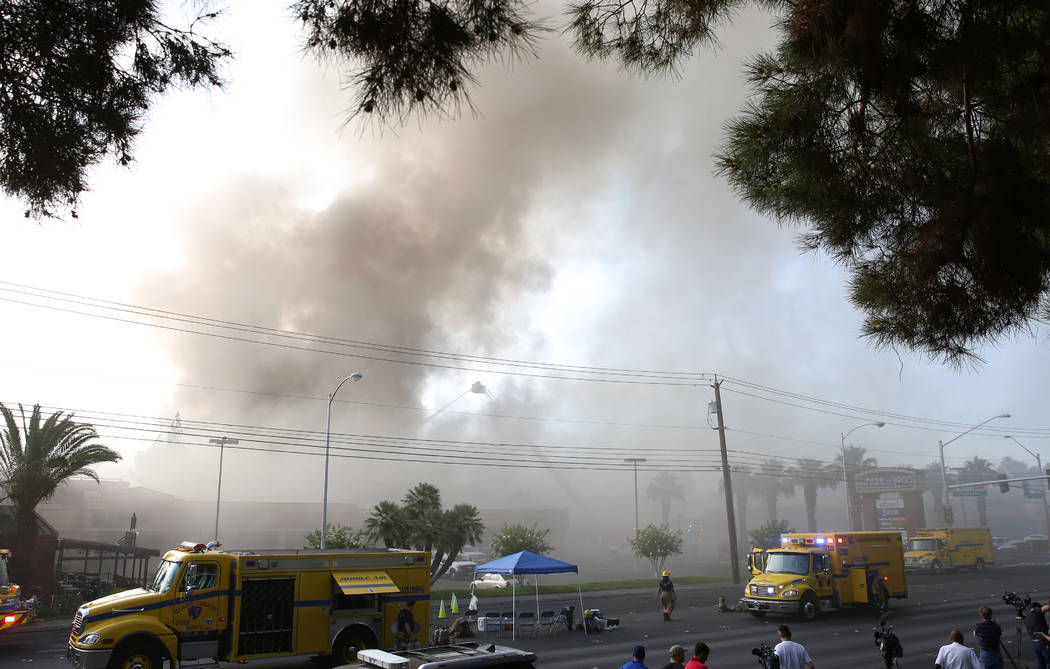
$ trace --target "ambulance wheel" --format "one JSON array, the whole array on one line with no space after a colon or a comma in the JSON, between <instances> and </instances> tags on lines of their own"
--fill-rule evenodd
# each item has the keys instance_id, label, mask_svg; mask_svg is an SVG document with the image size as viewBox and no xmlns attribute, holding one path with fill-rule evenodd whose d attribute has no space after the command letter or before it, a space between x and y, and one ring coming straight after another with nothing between
<instances>
[{"instance_id":1,"label":"ambulance wheel","mask_svg":"<svg viewBox=\"0 0 1050 669\"><path fill-rule=\"evenodd\" d=\"M879 582L875 582L872 587L870 603L873 608L878 611L884 611L888 606L888 596L884 586Z\"/></svg>"},{"instance_id":2,"label":"ambulance wheel","mask_svg":"<svg viewBox=\"0 0 1050 669\"><path fill-rule=\"evenodd\" d=\"M981 571L985 569L985 561L981 558L977 558L974 566L976 571Z\"/></svg>"},{"instance_id":3,"label":"ambulance wheel","mask_svg":"<svg viewBox=\"0 0 1050 669\"><path fill-rule=\"evenodd\" d=\"M799 611L800 618L805 621L811 621L815 619L819 612L819 605L815 596L811 592L805 594L800 602Z\"/></svg>"},{"instance_id":4,"label":"ambulance wheel","mask_svg":"<svg viewBox=\"0 0 1050 669\"><path fill-rule=\"evenodd\" d=\"M941 562L935 560L931 565L930 569L931 573L936 574L942 574L943 568Z\"/></svg>"},{"instance_id":5,"label":"ambulance wheel","mask_svg":"<svg viewBox=\"0 0 1050 669\"><path fill-rule=\"evenodd\" d=\"M759 618L765 617L767 612L766 611L756 610L752 610L748 612L754 617Z\"/></svg>"},{"instance_id":6,"label":"ambulance wheel","mask_svg":"<svg viewBox=\"0 0 1050 669\"><path fill-rule=\"evenodd\" d=\"M370 639L364 632L351 629L343 632L337 639L334 646L331 661L332 666L339 666L357 661L357 651L372 647L376 647L376 643L370 643Z\"/></svg>"},{"instance_id":7,"label":"ambulance wheel","mask_svg":"<svg viewBox=\"0 0 1050 669\"><path fill-rule=\"evenodd\" d=\"M132 642L119 648L112 657L108 665L108 669L161 669L163 660L162 655L155 645L142 642Z\"/></svg>"}]
</instances>

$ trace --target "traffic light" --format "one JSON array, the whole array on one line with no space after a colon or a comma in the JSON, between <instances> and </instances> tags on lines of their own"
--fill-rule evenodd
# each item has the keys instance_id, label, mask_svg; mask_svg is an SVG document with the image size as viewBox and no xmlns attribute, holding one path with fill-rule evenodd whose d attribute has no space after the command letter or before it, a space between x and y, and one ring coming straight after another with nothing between
<instances>
[{"instance_id":1,"label":"traffic light","mask_svg":"<svg viewBox=\"0 0 1050 669\"><path fill-rule=\"evenodd\" d=\"M1000 492L1004 494L1009 492L1010 488L1009 483L1004 480L1009 478L1007 474L999 474L998 478L1002 481L999 484Z\"/></svg>"}]
</instances>

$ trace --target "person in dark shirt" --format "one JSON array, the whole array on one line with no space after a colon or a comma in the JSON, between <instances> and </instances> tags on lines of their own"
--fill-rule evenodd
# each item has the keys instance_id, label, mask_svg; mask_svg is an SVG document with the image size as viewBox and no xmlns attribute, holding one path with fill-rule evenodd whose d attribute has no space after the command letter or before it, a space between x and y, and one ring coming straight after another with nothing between
<instances>
[{"instance_id":1,"label":"person in dark shirt","mask_svg":"<svg viewBox=\"0 0 1050 669\"><path fill-rule=\"evenodd\" d=\"M414 602L410 600L405 603L404 608L399 612L396 625L397 633L396 650L403 650L407 649L412 636L415 632L415 623L412 609Z\"/></svg>"},{"instance_id":2,"label":"person in dark shirt","mask_svg":"<svg viewBox=\"0 0 1050 669\"><path fill-rule=\"evenodd\" d=\"M1037 669L1047 669L1050 652L1050 634L1044 614L1050 609L1050 605L1042 606L1036 602L1032 602L1025 618L1025 624L1032 638L1032 645L1037 664Z\"/></svg>"},{"instance_id":3,"label":"person in dark shirt","mask_svg":"<svg viewBox=\"0 0 1050 669\"><path fill-rule=\"evenodd\" d=\"M669 662L660 669L684 669L685 649L680 645L677 644L670 647L669 652Z\"/></svg>"},{"instance_id":4,"label":"person in dark shirt","mask_svg":"<svg viewBox=\"0 0 1050 669\"><path fill-rule=\"evenodd\" d=\"M975 625L973 634L979 643L979 659L983 669L1003 669L1003 660L1000 649L1000 641L1002 633L1000 625L993 620L992 610L986 606L982 606L979 610L980 619Z\"/></svg>"}]
</instances>

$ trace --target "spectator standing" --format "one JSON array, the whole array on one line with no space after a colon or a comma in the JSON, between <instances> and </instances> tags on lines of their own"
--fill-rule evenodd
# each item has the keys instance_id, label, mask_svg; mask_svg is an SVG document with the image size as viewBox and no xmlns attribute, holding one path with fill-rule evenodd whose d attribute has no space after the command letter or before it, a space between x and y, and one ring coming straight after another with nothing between
<instances>
[{"instance_id":1,"label":"spectator standing","mask_svg":"<svg viewBox=\"0 0 1050 669\"><path fill-rule=\"evenodd\" d=\"M685 666L685 669L707 669L706 663L710 653L709 647L704 642L697 642L694 647L693 655L689 661Z\"/></svg>"},{"instance_id":2,"label":"spectator standing","mask_svg":"<svg viewBox=\"0 0 1050 669\"><path fill-rule=\"evenodd\" d=\"M1025 616L1025 624L1032 638L1032 645L1037 664L1037 669L1047 669L1050 652L1050 631L1044 614L1050 609L1050 605L1041 606L1038 602L1032 602L1028 611Z\"/></svg>"},{"instance_id":3,"label":"spectator standing","mask_svg":"<svg viewBox=\"0 0 1050 669\"><path fill-rule=\"evenodd\" d=\"M660 669L684 669L685 653L685 649L680 645L677 644L670 647L669 651L669 662Z\"/></svg>"},{"instance_id":4,"label":"spectator standing","mask_svg":"<svg viewBox=\"0 0 1050 669\"><path fill-rule=\"evenodd\" d=\"M632 660L622 665L620 669L648 669L644 663L645 657L645 647L642 645L637 645L633 647L632 656Z\"/></svg>"},{"instance_id":5,"label":"spectator standing","mask_svg":"<svg viewBox=\"0 0 1050 669\"><path fill-rule=\"evenodd\" d=\"M980 669L980 665L975 652L964 645L964 636L960 630L952 630L949 637L949 643L940 648L935 663L936 669Z\"/></svg>"},{"instance_id":6,"label":"spectator standing","mask_svg":"<svg viewBox=\"0 0 1050 669\"><path fill-rule=\"evenodd\" d=\"M973 633L978 642L980 663L983 669L1003 669L1003 660L1000 649L1000 643L1002 632L1000 625L993 620L993 614L991 608L983 605L979 610L980 619L975 625Z\"/></svg>"},{"instance_id":7,"label":"spectator standing","mask_svg":"<svg viewBox=\"0 0 1050 669\"><path fill-rule=\"evenodd\" d=\"M791 631L788 625L780 624L777 629L780 642L774 647L774 651L779 661L781 669L803 669L803 667L814 669L814 663L803 645L791 640Z\"/></svg>"}]
</instances>

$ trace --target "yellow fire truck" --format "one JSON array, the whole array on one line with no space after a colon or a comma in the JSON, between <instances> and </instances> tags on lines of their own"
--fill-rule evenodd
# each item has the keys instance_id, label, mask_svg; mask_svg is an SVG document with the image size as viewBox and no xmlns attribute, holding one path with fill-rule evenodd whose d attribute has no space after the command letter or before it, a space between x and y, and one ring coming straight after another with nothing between
<instances>
[{"instance_id":1,"label":"yellow fire truck","mask_svg":"<svg viewBox=\"0 0 1050 669\"><path fill-rule=\"evenodd\" d=\"M0 549L0 633L17 625L30 623L33 617L34 610L25 604L19 585L10 583L8 567L8 561L10 557L10 549Z\"/></svg>"},{"instance_id":2,"label":"yellow fire truck","mask_svg":"<svg viewBox=\"0 0 1050 669\"><path fill-rule=\"evenodd\" d=\"M995 552L988 526L975 526L973 527L953 527L933 529L926 528L920 529L916 535L908 540L905 552L905 567L910 571L922 571L938 573L947 568L972 567L977 570L984 569L987 565L995 565Z\"/></svg>"},{"instance_id":3,"label":"yellow fire truck","mask_svg":"<svg viewBox=\"0 0 1050 669\"><path fill-rule=\"evenodd\" d=\"M66 656L77 669L159 669L166 658L174 669L182 662L194 660L231 662L287 656L331 656L337 665L353 661L359 649L394 647L399 609L411 602L419 641L429 641L430 554L396 549L225 551L187 542L165 554L150 585L104 597L81 606L75 614Z\"/></svg>"},{"instance_id":4,"label":"yellow fire truck","mask_svg":"<svg viewBox=\"0 0 1050 669\"><path fill-rule=\"evenodd\" d=\"M782 534L780 547L764 551L756 549L748 558L748 567L752 577L746 588L741 605L758 618L772 612L798 615L805 620L811 620L823 611L853 606L870 606L878 610L886 608L889 598L904 598L908 597L903 555L903 544L900 532L832 532L815 534Z\"/></svg>"}]
</instances>

